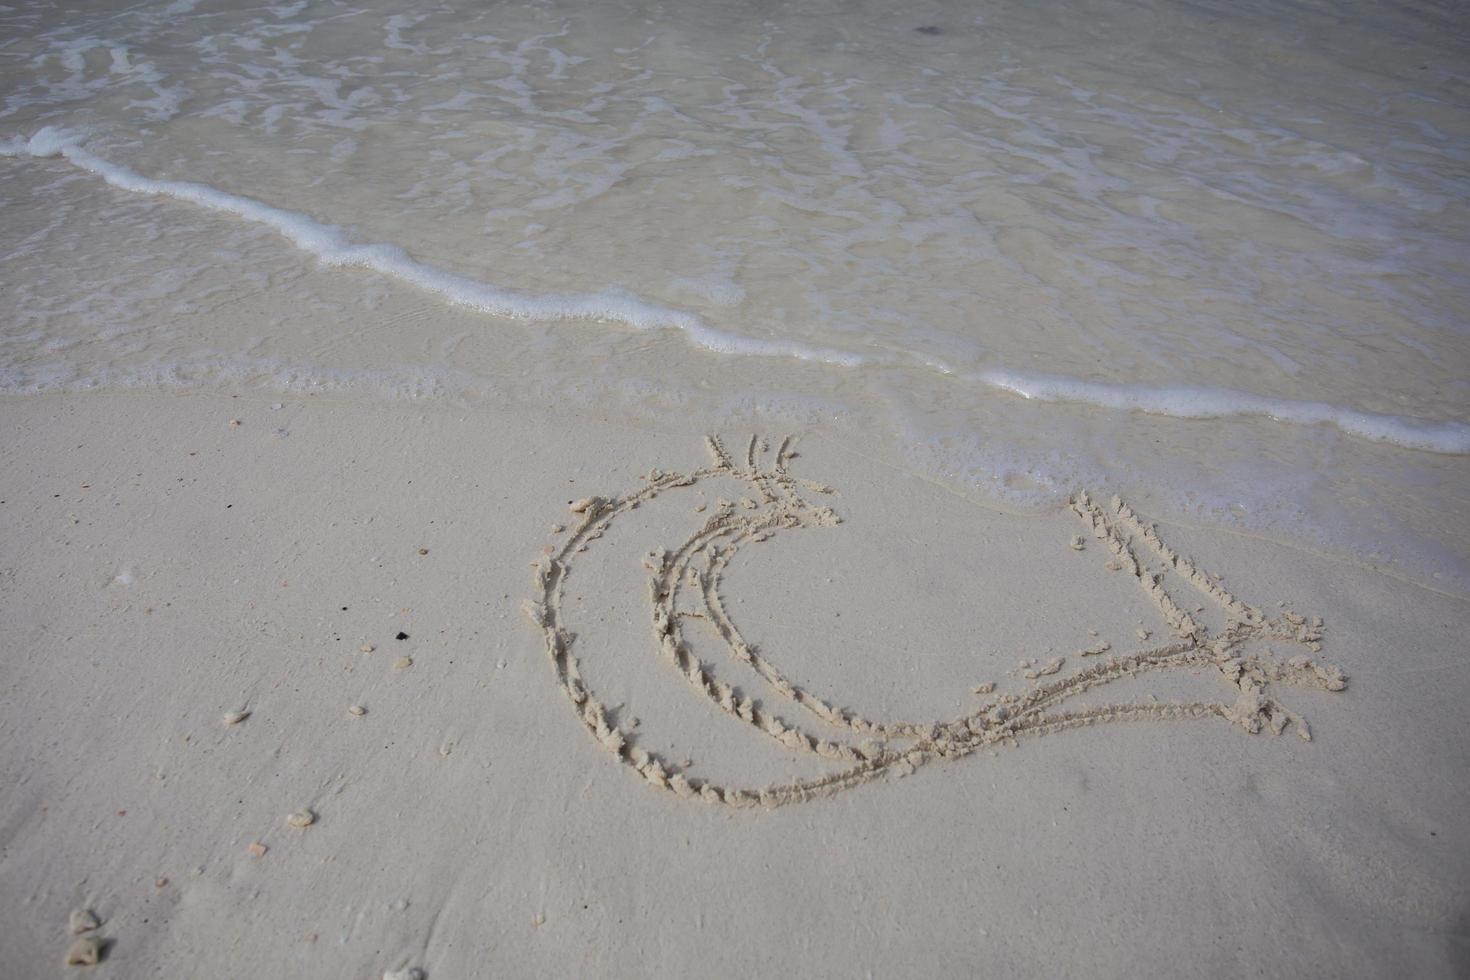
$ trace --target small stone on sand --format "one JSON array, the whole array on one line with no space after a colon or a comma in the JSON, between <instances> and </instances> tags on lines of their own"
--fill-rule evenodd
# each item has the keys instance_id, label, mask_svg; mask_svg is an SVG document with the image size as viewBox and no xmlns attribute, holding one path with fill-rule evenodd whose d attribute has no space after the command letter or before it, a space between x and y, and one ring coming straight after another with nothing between
<instances>
[{"instance_id":1,"label":"small stone on sand","mask_svg":"<svg viewBox=\"0 0 1470 980\"><path fill-rule=\"evenodd\" d=\"M247 848L247 852L252 856L257 858L261 857L267 852L268 848L259 842L254 842Z\"/></svg>"},{"instance_id":2,"label":"small stone on sand","mask_svg":"<svg viewBox=\"0 0 1470 980\"><path fill-rule=\"evenodd\" d=\"M240 419L231 419L228 424L232 427L238 427L242 424Z\"/></svg>"},{"instance_id":3,"label":"small stone on sand","mask_svg":"<svg viewBox=\"0 0 1470 980\"><path fill-rule=\"evenodd\" d=\"M102 941L96 937L89 936L77 939L68 949L65 958L65 965L72 966L93 966L101 961L103 948Z\"/></svg>"},{"instance_id":4,"label":"small stone on sand","mask_svg":"<svg viewBox=\"0 0 1470 980\"><path fill-rule=\"evenodd\" d=\"M361 652L365 654L374 652L375 647L370 644L362 644L359 648Z\"/></svg>"},{"instance_id":5,"label":"small stone on sand","mask_svg":"<svg viewBox=\"0 0 1470 980\"><path fill-rule=\"evenodd\" d=\"M408 657L402 657L395 661L393 665L395 669L405 669L412 666L413 662L412 658Z\"/></svg>"},{"instance_id":6,"label":"small stone on sand","mask_svg":"<svg viewBox=\"0 0 1470 980\"><path fill-rule=\"evenodd\" d=\"M1085 549L1086 543L1084 537L1081 535L1073 535L1070 540L1070 547L1074 550L1080 551Z\"/></svg>"},{"instance_id":7,"label":"small stone on sand","mask_svg":"<svg viewBox=\"0 0 1470 980\"><path fill-rule=\"evenodd\" d=\"M992 693L996 686L994 682L987 682L975 686L972 690L974 694L981 695Z\"/></svg>"},{"instance_id":8,"label":"small stone on sand","mask_svg":"<svg viewBox=\"0 0 1470 980\"><path fill-rule=\"evenodd\" d=\"M421 547L418 550L418 555L423 556L429 554L429 549Z\"/></svg>"},{"instance_id":9,"label":"small stone on sand","mask_svg":"<svg viewBox=\"0 0 1470 980\"><path fill-rule=\"evenodd\" d=\"M236 725L242 722L250 716L251 712L244 710L239 710L226 713L223 717L223 723L227 726L231 726Z\"/></svg>"},{"instance_id":10,"label":"small stone on sand","mask_svg":"<svg viewBox=\"0 0 1470 980\"><path fill-rule=\"evenodd\" d=\"M383 975L383 980L425 980L425 974L423 970L415 967L409 967L399 970L392 970L386 971Z\"/></svg>"},{"instance_id":11,"label":"small stone on sand","mask_svg":"<svg viewBox=\"0 0 1470 980\"><path fill-rule=\"evenodd\" d=\"M79 909L72 910L69 917L69 929L72 934L77 935L97 929L101 924L95 913L88 909Z\"/></svg>"},{"instance_id":12,"label":"small stone on sand","mask_svg":"<svg viewBox=\"0 0 1470 980\"><path fill-rule=\"evenodd\" d=\"M299 829L309 827L315 822L316 818L315 813L308 808L292 813L287 817L286 821L289 826Z\"/></svg>"},{"instance_id":13,"label":"small stone on sand","mask_svg":"<svg viewBox=\"0 0 1470 980\"><path fill-rule=\"evenodd\" d=\"M357 704L353 704L348 707L349 713L355 716L360 717L366 714L367 710L364 706Z\"/></svg>"}]
</instances>

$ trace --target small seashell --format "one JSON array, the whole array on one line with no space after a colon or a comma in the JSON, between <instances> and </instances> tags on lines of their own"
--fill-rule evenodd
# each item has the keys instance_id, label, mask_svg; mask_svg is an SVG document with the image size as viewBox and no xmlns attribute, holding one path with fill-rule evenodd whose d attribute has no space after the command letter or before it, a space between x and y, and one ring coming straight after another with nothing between
<instances>
[{"instance_id":1,"label":"small seashell","mask_svg":"<svg viewBox=\"0 0 1470 980\"><path fill-rule=\"evenodd\" d=\"M308 809L304 809L289 814L286 821L289 826L300 829L311 826L316 821L316 816L312 810Z\"/></svg>"},{"instance_id":2,"label":"small seashell","mask_svg":"<svg viewBox=\"0 0 1470 980\"><path fill-rule=\"evenodd\" d=\"M1070 547L1074 550L1081 551L1085 549L1086 545L1085 539L1082 535L1078 534L1071 537L1069 543Z\"/></svg>"},{"instance_id":3,"label":"small seashell","mask_svg":"<svg viewBox=\"0 0 1470 980\"><path fill-rule=\"evenodd\" d=\"M267 852L268 848L264 845L258 842L254 842L247 848L247 852L252 856L257 858L261 857Z\"/></svg>"},{"instance_id":4,"label":"small seashell","mask_svg":"<svg viewBox=\"0 0 1470 980\"><path fill-rule=\"evenodd\" d=\"M101 924L94 912L89 909L78 908L71 912L69 918L69 929L72 934L77 935L97 929Z\"/></svg>"},{"instance_id":5,"label":"small seashell","mask_svg":"<svg viewBox=\"0 0 1470 980\"><path fill-rule=\"evenodd\" d=\"M412 666L413 662L413 658L405 656L396 660L393 665L395 669L405 669Z\"/></svg>"},{"instance_id":6,"label":"small seashell","mask_svg":"<svg viewBox=\"0 0 1470 980\"><path fill-rule=\"evenodd\" d=\"M358 704L351 704L348 709L349 713L355 716L359 717L363 716L367 713L367 709L363 706Z\"/></svg>"},{"instance_id":7,"label":"small seashell","mask_svg":"<svg viewBox=\"0 0 1470 980\"><path fill-rule=\"evenodd\" d=\"M93 966L101 961L103 950L103 943L98 937L89 936L75 940L68 949L65 956L65 965L72 966Z\"/></svg>"},{"instance_id":8,"label":"small seashell","mask_svg":"<svg viewBox=\"0 0 1470 980\"><path fill-rule=\"evenodd\" d=\"M420 547L417 552L419 556L424 556L429 554L429 549L424 547Z\"/></svg>"},{"instance_id":9,"label":"small seashell","mask_svg":"<svg viewBox=\"0 0 1470 980\"><path fill-rule=\"evenodd\" d=\"M223 723L227 726L231 726L236 725L242 722L250 716L251 712L247 710L237 710L226 713L223 717Z\"/></svg>"},{"instance_id":10,"label":"small seashell","mask_svg":"<svg viewBox=\"0 0 1470 980\"><path fill-rule=\"evenodd\" d=\"M232 427L239 427L242 423L240 419L236 418L229 421L229 425Z\"/></svg>"},{"instance_id":11,"label":"small seashell","mask_svg":"<svg viewBox=\"0 0 1470 980\"><path fill-rule=\"evenodd\" d=\"M365 654L374 652L375 648L372 644L362 644L359 648L361 652Z\"/></svg>"}]
</instances>

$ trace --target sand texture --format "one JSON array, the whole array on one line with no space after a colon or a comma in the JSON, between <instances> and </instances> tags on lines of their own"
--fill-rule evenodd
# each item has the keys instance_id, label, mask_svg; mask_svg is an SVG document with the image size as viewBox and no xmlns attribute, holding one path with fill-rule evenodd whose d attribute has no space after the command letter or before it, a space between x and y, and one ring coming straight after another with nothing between
<instances>
[{"instance_id":1,"label":"sand texture","mask_svg":"<svg viewBox=\"0 0 1470 980\"><path fill-rule=\"evenodd\" d=\"M1469 622L1465 600L1272 541L1160 522L1099 486L1040 516L987 508L812 430L767 435L614 425L573 415L491 412L239 393L6 396L0 450L0 593L6 624L0 678L0 975L20 977L912 976L1457 976L1469 969L1470 683L1460 651Z\"/></svg>"}]
</instances>

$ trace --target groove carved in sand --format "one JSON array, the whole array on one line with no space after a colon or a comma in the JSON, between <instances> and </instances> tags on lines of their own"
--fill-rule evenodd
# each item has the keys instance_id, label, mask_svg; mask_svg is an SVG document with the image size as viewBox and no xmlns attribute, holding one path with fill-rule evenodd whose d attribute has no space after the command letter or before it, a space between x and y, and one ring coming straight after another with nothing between
<instances>
[{"instance_id":1,"label":"groove carved in sand","mask_svg":"<svg viewBox=\"0 0 1470 980\"><path fill-rule=\"evenodd\" d=\"M830 495L832 488L793 476L788 469L791 438L784 439L766 466L769 447L752 436L742 461L734 461L717 438L707 438L711 464L687 474L651 472L642 487L614 498L591 497L571 505L579 520L558 552L536 563L537 597L525 604L530 619L542 630L556 678L584 726L607 751L653 785L678 796L731 806L777 806L832 794L891 773L906 774L935 761L957 759L1000 743L1104 722L1179 719L1220 719L1249 733L1280 733L1290 724L1309 741L1307 723L1276 700L1278 686L1305 686L1340 692L1347 684L1340 670L1303 655L1284 660L1240 652L1247 641L1291 642L1319 650L1323 626L1288 612L1272 619L1238 599L1159 538L1157 533L1116 496L1104 507L1084 492L1073 498L1071 508L1110 553L1109 567L1132 576L1154 604L1171 632L1171 642L1098 662L1020 693L996 695L962 718L929 722L869 719L835 705L791 681L745 639L723 605L719 588L725 568L741 549L792 529L835 526L841 520L830 507L810 503L803 494ZM667 492L719 476L747 482L759 502L745 507L722 501L700 529L674 549L655 552L645 557L653 639L660 658L718 711L769 736L788 750L821 756L839 767L826 775L760 788L726 786L688 776L668 760L637 746L634 734L620 727L582 678L572 635L563 622L562 588L576 561L617 517ZM1078 695L1149 671L1212 671L1224 683L1229 697L1219 702L1118 703L1069 709L1064 704ZM769 690L773 704L757 699L719 678L713 665L695 656L683 633L686 621L702 622L722 640L728 656L754 670ZM1227 613L1226 626L1213 634L1183 609L1139 558L1136 542ZM828 738L807 729L814 719L839 732Z\"/></svg>"}]
</instances>

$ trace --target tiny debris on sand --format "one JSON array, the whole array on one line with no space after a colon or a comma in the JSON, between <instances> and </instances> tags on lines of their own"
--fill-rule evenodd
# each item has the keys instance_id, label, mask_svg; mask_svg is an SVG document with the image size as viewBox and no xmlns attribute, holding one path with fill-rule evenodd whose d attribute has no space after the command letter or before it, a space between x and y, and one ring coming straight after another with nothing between
<instances>
[{"instance_id":1,"label":"tiny debris on sand","mask_svg":"<svg viewBox=\"0 0 1470 980\"><path fill-rule=\"evenodd\" d=\"M1079 534L1074 534L1069 541L1069 545L1073 550L1080 551L1084 550L1086 546L1086 542L1083 536Z\"/></svg>"},{"instance_id":2,"label":"tiny debris on sand","mask_svg":"<svg viewBox=\"0 0 1470 980\"><path fill-rule=\"evenodd\" d=\"M425 980L426 975L423 970L416 967L407 967L402 969L385 971L383 975L383 980Z\"/></svg>"},{"instance_id":3,"label":"tiny debris on sand","mask_svg":"<svg viewBox=\"0 0 1470 980\"><path fill-rule=\"evenodd\" d=\"M240 427L242 423L240 419L237 418L229 420L229 427Z\"/></svg>"},{"instance_id":4,"label":"tiny debris on sand","mask_svg":"<svg viewBox=\"0 0 1470 980\"><path fill-rule=\"evenodd\" d=\"M266 846L258 842L254 842L247 848L247 852L252 856L258 858L264 856L268 849Z\"/></svg>"},{"instance_id":5,"label":"tiny debris on sand","mask_svg":"<svg viewBox=\"0 0 1470 980\"><path fill-rule=\"evenodd\" d=\"M419 556L424 556L429 554L429 548L420 547L417 552Z\"/></svg>"},{"instance_id":6,"label":"tiny debris on sand","mask_svg":"<svg viewBox=\"0 0 1470 980\"><path fill-rule=\"evenodd\" d=\"M362 644L359 649L362 653L366 654L374 652L375 648L372 644Z\"/></svg>"},{"instance_id":7,"label":"tiny debris on sand","mask_svg":"<svg viewBox=\"0 0 1470 980\"><path fill-rule=\"evenodd\" d=\"M1150 631L1139 627L1135 632L1139 640L1147 640L1150 635Z\"/></svg>"},{"instance_id":8,"label":"tiny debris on sand","mask_svg":"<svg viewBox=\"0 0 1470 980\"><path fill-rule=\"evenodd\" d=\"M348 711L351 715L359 717L363 716L367 713L367 709L363 706L359 704L353 704L349 706Z\"/></svg>"},{"instance_id":9,"label":"tiny debris on sand","mask_svg":"<svg viewBox=\"0 0 1470 980\"><path fill-rule=\"evenodd\" d=\"M409 639L409 634L403 631L399 631L395 636L395 640L403 641Z\"/></svg>"},{"instance_id":10,"label":"tiny debris on sand","mask_svg":"<svg viewBox=\"0 0 1470 980\"><path fill-rule=\"evenodd\" d=\"M237 710L226 713L222 719L224 725L229 726L233 726L242 722L250 716L251 712L247 710Z\"/></svg>"},{"instance_id":11,"label":"tiny debris on sand","mask_svg":"<svg viewBox=\"0 0 1470 980\"><path fill-rule=\"evenodd\" d=\"M404 656L396 660L393 665L395 669L405 669L412 666L413 662L413 658Z\"/></svg>"},{"instance_id":12,"label":"tiny debris on sand","mask_svg":"<svg viewBox=\"0 0 1470 980\"><path fill-rule=\"evenodd\" d=\"M565 530L565 526L561 524L557 523L550 526L550 533L555 534L560 534Z\"/></svg>"},{"instance_id":13,"label":"tiny debris on sand","mask_svg":"<svg viewBox=\"0 0 1470 980\"><path fill-rule=\"evenodd\" d=\"M1036 679L1042 676L1054 675L1059 671L1065 662L1063 657L1054 657L1039 666L1024 670L1024 676L1028 679Z\"/></svg>"},{"instance_id":14,"label":"tiny debris on sand","mask_svg":"<svg viewBox=\"0 0 1470 980\"><path fill-rule=\"evenodd\" d=\"M101 924L95 913L89 909L79 908L73 910L69 916L69 930L74 936L97 929Z\"/></svg>"},{"instance_id":15,"label":"tiny debris on sand","mask_svg":"<svg viewBox=\"0 0 1470 980\"><path fill-rule=\"evenodd\" d=\"M88 936L74 941L68 949L65 956L65 965L72 966L93 966L101 961L103 952L103 943L98 937Z\"/></svg>"},{"instance_id":16,"label":"tiny debris on sand","mask_svg":"<svg viewBox=\"0 0 1470 980\"><path fill-rule=\"evenodd\" d=\"M986 682L975 686L971 689L975 695L983 695L993 693L996 686L994 682Z\"/></svg>"},{"instance_id":17,"label":"tiny debris on sand","mask_svg":"<svg viewBox=\"0 0 1470 980\"><path fill-rule=\"evenodd\" d=\"M289 814L286 820L287 824L294 828L302 829L310 826L316 821L316 816L312 810L308 809L305 809Z\"/></svg>"}]
</instances>

